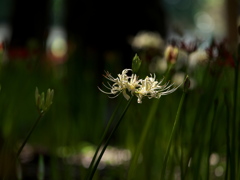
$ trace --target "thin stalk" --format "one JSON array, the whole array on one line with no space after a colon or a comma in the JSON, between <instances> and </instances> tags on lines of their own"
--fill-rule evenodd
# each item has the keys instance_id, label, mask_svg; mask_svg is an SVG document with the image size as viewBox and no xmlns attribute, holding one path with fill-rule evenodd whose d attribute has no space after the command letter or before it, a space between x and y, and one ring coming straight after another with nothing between
<instances>
[{"instance_id":1,"label":"thin stalk","mask_svg":"<svg viewBox=\"0 0 240 180\"><path fill-rule=\"evenodd\" d=\"M143 147L143 145L146 139L147 134L149 131L151 125L154 118L153 117L155 114L156 113L159 101L160 100L155 100L153 104L150 109L150 111L147 118L146 123L143 130L138 144L136 148L136 152L134 154L130 165L127 179L129 180L131 179L136 168L136 166L138 159Z\"/></svg>"},{"instance_id":2,"label":"thin stalk","mask_svg":"<svg viewBox=\"0 0 240 180\"><path fill-rule=\"evenodd\" d=\"M238 144L238 141L236 141L236 136L240 134L237 134L238 127L237 118L237 110L238 86L238 74L239 62L237 59L236 64L234 78L234 86L233 103L233 111L232 128L232 146L231 165L231 169L230 167L231 173L231 179L236 179L237 171L237 164L238 164L235 159L236 157L236 159L240 158L237 156L239 155L238 152L237 148L239 148L237 144Z\"/></svg>"},{"instance_id":3,"label":"thin stalk","mask_svg":"<svg viewBox=\"0 0 240 180\"><path fill-rule=\"evenodd\" d=\"M182 119L180 122L180 131L179 129L180 137L180 148L181 152L180 157L180 168L181 176L181 180L184 180L185 178L185 171L184 167L185 168L184 164L185 160L184 161L184 156L186 156L184 152L184 143L183 138L184 140L184 134L186 130L184 129L186 129L185 126L186 122L184 121L183 120L187 118L186 117L186 104L187 103L183 104L182 111L182 117L183 121ZM186 94L185 101L187 101L187 96Z\"/></svg>"},{"instance_id":4,"label":"thin stalk","mask_svg":"<svg viewBox=\"0 0 240 180\"><path fill-rule=\"evenodd\" d=\"M24 141L19 149L17 153L17 156L16 157L18 158L21 152L28 140L32 133L42 117L43 117L44 113L45 112L40 112L40 113L37 119L33 125Z\"/></svg>"},{"instance_id":5,"label":"thin stalk","mask_svg":"<svg viewBox=\"0 0 240 180\"><path fill-rule=\"evenodd\" d=\"M213 117L211 122L210 133L210 138L208 148L208 152L207 163L206 168L207 166L206 171L207 171L206 174L206 180L209 180L209 177L210 173L209 175L210 170L209 166L209 162L212 149L212 145L214 133L214 127L215 119L217 114L217 110L218 102L217 99L214 104L214 112Z\"/></svg>"},{"instance_id":6,"label":"thin stalk","mask_svg":"<svg viewBox=\"0 0 240 180\"><path fill-rule=\"evenodd\" d=\"M38 117L33 125L30 130L27 136L17 152L16 156L17 162L18 163L19 163L18 160L20 154L24 147L31 135L37 125L42 117L43 117L44 113L45 112L40 112ZM4 180L6 179L6 176L4 176L3 179Z\"/></svg>"},{"instance_id":7,"label":"thin stalk","mask_svg":"<svg viewBox=\"0 0 240 180\"><path fill-rule=\"evenodd\" d=\"M202 99L201 97L198 101L197 110L195 113L195 118L193 118L193 125L191 135L192 133L191 138L190 143L191 141L191 146L188 148L190 149L187 154L187 157L188 161L185 165L185 174L190 173L194 174L195 177L200 177L199 175L199 171L201 163L199 160L200 159L201 161L203 152L199 149L204 149L202 145L203 137L197 137L193 135L196 134L200 133L203 129L207 128L207 124L203 123L202 119L207 119L209 115L211 107L211 103L214 99L214 94L216 94L216 92L218 85L218 81L214 79L213 83L211 79L209 80L208 76L208 72L210 68L210 60L204 71L202 81L200 84L208 84L209 86L214 88L209 89ZM188 168L190 160L191 160L191 168ZM206 97L208 98L206 100L205 96Z\"/></svg>"},{"instance_id":8,"label":"thin stalk","mask_svg":"<svg viewBox=\"0 0 240 180\"><path fill-rule=\"evenodd\" d=\"M110 127L112 124L114 118L115 118L117 111L118 110L123 99L123 97L118 105L115 109L109 120L105 129L102 136L100 141L98 145L92 160L90 166L89 166L87 175L85 179L87 179L85 180L89 179L91 173L93 169L93 166L99 151L102 145L104 140L106 137L107 132L108 132Z\"/></svg>"},{"instance_id":9,"label":"thin stalk","mask_svg":"<svg viewBox=\"0 0 240 180\"><path fill-rule=\"evenodd\" d=\"M16 168L16 172L17 180L22 180L22 170L21 165L17 160Z\"/></svg>"},{"instance_id":10,"label":"thin stalk","mask_svg":"<svg viewBox=\"0 0 240 180\"><path fill-rule=\"evenodd\" d=\"M239 128L236 127L239 127L239 123L240 123L237 117L238 101L238 90L239 74L239 67L240 57L238 57L238 59L236 63L235 71L235 75L234 90L234 100L233 109L234 107L233 112L233 116L234 122L235 120L237 124L235 128L238 130L238 139L240 138L240 133ZM237 161L237 165L236 169L240 168L238 166L240 162L239 161L240 156L239 155L239 150L240 148L238 140L237 141L236 144L238 145L236 153L237 153L236 156ZM235 178L239 178L239 171L236 171L237 175L236 173L237 177Z\"/></svg>"},{"instance_id":11,"label":"thin stalk","mask_svg":"<svg viewBox=\"0 0 240 180\"><path fill-rule=\"evenodd\" d=\"M40 154L39 157L38 162L38 166L37 179L40 180L44 180L45 172L45 167L44 158L42 154Z\"/></svg>"},{"instance_id":12,"label":"thin stalk","mask_svg":"<svg viewBox=\"0 0 240 180\"><path fill-rule=\"evenodd\" d=\"M133 156L129 169L127 177L128 180L131 180L134 172L136 168L136 166L138 159L143 147L143 145L146 139L147 134L149 131L151 125L154 118L153 117L155 114L156 113L159 102L159 100L155 100L152 105L150 109L150 111L147 118L146 123L143 130L141 135L140 140L136 148L136 151ZM165 74L164 82L169 79L170 75L170 73L173 67L174 67L174 63L170 63L168 66L168 68Z\"/></svg>"},{"instance_id":13,"label":"thin stalk","mask_svg":"<svg viewBox=\"0 0 240 180\"><path fill-rule=\"evenodd\" d=\"M183 93L181 97L177 112L174 123L170 137L167 149L167 151L164 158L163 165L161 172L161 180L164 180L165 176L165 172L168 160L168 158L170 150L173 137L173 136L175 132L177 123L179 119L181 110L182 110L182 106L185 98L186 93L184 90Z\"/></svg>"},{"instance_id":14,"label":"thin stalk","mask_svg":"<svg viewBox=\"0 0 240 180\"><path fill-rule=\"evenodd\" d=\"M92 170L89 178L87 179L92 180L93 177L95 172L102 157L112 137L115 132L119 126L127 110L128 109L133 97L132 95L128 102L118 121L116 125L113 129L108 137L104 146Z\"/></svg>"},{"instance_id":15,"label":"thin stalk","mask_svg":"<svg viewBox=\"0 0 240 180\"><path fill-rule=\"evenodd\" d=\"M170 75L172 68L173 68L175 64L174 63L170 63L168 66L168 68L165 74L165 81L164 81L165 83L168 78L169 80L169 78L171 74Z\"/></svg>"},{"instance_id":16,"label":"thin stalk","mask_svg":"<svg viewBox=\"0 0 240 180\"><path fill-rule=\"evenodd\" d=\"M230 130L229 120L230 122L230 106L228 100L226 96L226 92L224 95L224 99L226 107L226 156L227 154L226 161L226 167L225 180L228 180L229 174L229 163L231 160L231 152L230 137L229 128Z\"/></svg>"}]
</instances>

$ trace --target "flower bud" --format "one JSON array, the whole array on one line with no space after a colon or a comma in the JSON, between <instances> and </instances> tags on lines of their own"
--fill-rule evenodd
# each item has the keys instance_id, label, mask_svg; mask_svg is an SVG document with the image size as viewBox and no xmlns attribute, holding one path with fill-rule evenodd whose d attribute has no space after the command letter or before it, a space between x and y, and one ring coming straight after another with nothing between
<instances>
[{"instance_id":1,"label":"flower bud","mask_svg":"<svg viewBox=\"0 0 240 180\"><path fill-rule=\"evenodd\" d=\"M49 108L51 106L54 93L54 90L52 90L48 89L47 92L46 97L45 99L45 94L43 91L40 95L38 90L37 86L35 92L35 97L36 105L38 109L38 111L42 113L46 112Z\"/></svg>"},{"instance_id":2,"label":"flower bud","mask_svg":"<svg viewBox=\"0 0 240 180\"><path fill-rule=\"evenodd\" d=\"M167 49L166 47L164 54L164 57L167 61L171 63L175 63L177 59L179 50L177 49L179 48L170 45L168 47L167 45Z\"/></svg>"},{"instance_id":3,"label":"flower bud","mask_svg":"<svg viewBox=\"0 0 240 180\"><path fill-rule=\"evenodd\" d=\"M138 55L136 53L134 57L133 56L132 65L132 69L133 73L137 73L141 65L141 61Z\"/></svg>"}]
</instances>

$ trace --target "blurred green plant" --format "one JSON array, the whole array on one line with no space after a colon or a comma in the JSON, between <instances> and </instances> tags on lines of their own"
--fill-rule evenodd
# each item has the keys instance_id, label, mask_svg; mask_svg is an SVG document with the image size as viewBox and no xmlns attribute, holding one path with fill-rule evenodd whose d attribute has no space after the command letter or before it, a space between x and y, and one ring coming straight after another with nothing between
<instances>
[{"instance_id":1,"label":"blurred green plant","mask_svg":"<svg viewBox=\"0 0 240 180\"><path fill-rule=\"evenodd\" d=\"M46 98L44 92L40 93L42 94L40 95L37 87L36 86L35 95L36 104L39 114L39 115L34 124L27 135L27 136L24 140L22 144L17 152L17 158L18 158L25 145L30 137L35 128L46 112L50 107L51 106L54 94L54 90L48 89L47 91Z\"/></svg>"},{"instance_id":2,"label":"blurred green plant","mask_svg":"<svg viewBox=\"0 0 240 180\"><path fill-rule=\"evenodd\" d=\"M211 40L209 46L205 49L198 47L196 42L187 44L181 40L166 46L166 56L156 57L152 59L145 55L140 57L136 54L132 63L132 69L124 69L125 71L115 76L109 73L105 74L109 82L105 84L108 88L106 93L113 97L124 94L121 98L110 99L99 91L95 86L102 81L97 74L98 67L94 66L96 56L92 53L77 49L69 57L65 64L54 66L47 61L40 60L40 56L12 59L1 64L0 79L1 84L0 103L0 147L1 151L0 178L3 174L15 175L15 170L19 179L25 179L27 175L26 166L31 163L31 167L36 167L34 179L48 178L53 180L64 179L92 179L96 180L111 179L127 179L135 180L158 179L164 176L165 179L212 179L237 179L239 175L239 146L240 132L238 128L240 124L239 115L239 53L228 49L227 42ZM37 84L43 88L52 87L58 93L52 105L53 90L48 89L46 93L39 93L36 87L36 103L38 115L44 115L45 121L35 122L35 127L38 123L38 128L31 128L32 120L36 115L32 105L31 90ZM19 161L16 168L16 153L19 149L19 142L25 142L35 155L34 161L26 161L25 154L19 155ZM111 147L123 149L129 154L125 161L118 160L112 165L110 156L107 151ZM171 88L175 86L179 88L170 96L160 98L159 90L165 90L166 84ZM34 133L30 133L27 141L24 133L29 129L34 129ZM160 84L155 77L164 77ZM184 83L186 75L188 75L188 81ZM118 154L114 151L116 157L121 158ZM133 99L139 99L140 104ZM42 148L48 149L42 153ZM83 149L89 153L82 153ZM181 100L184 93L184 102ZM187 93L183 90L187 88Z\"/></svg>"}]
</instances>

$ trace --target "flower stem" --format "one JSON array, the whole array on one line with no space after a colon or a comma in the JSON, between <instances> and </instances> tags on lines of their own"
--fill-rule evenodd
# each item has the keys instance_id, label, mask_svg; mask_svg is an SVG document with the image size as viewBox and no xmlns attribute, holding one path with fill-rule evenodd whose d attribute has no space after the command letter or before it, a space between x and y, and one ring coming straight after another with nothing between
<instances>
[{"instance_id":1,"label":"flower stem","mask_svg":"<svg viewBox=\"0 0 240 180\"><path fill-rule=\"evenodd\" d=\"M16 157L18 158L21 152L28 140L35 128L42 117L43 117L44 113L45 112L40 112L40 113L37 119L32 127L29 132L27 136L19 149L17 153L17 156Z\"/></svg>"},{"instance_id":2,"label":"flower stem","mask_svg":"<svg viewBox=\"0 0 240 180\"><path fill-rule=\"evenodd\" d=\"M102 146L103 142L106 137L106 135L109 130L109 129L113 122L113 120L116 114L117 110L118 110L123 99L123 97L120 102L116 108L115 109L108 122L103 134L96 150L91 162L90 166L89 166L87 175L85 179L87 179L85 180L89 179L91 172L92 172L94 163L97 157L97 155L99 151L101 146Z\"/></svg>"},{"instance_id":3,"label":"flower stem","mask_svg":"<svg viewBox=\"0 0 240 180\"><path fill-rule=\"evenodd\" d=\"M229 101L226 94L228 93L224 93L224 100L226 108L226 167L225 180L228 180L229 178L229 169L230 165L229 164L231 161L231 153L230 136L230 122L229 124L230 120L230 106Z\"/></svg>"},{"instance_id":4,"label":"flower stem","mask_svg":"<svg viewBox=\"0 0 240 180\"><path fill-rule=\"evenodd\" d=\"M115 126L108 137L102 150L101 151L101 152L95 164L94 165L94 166L88 179L91 180L92 180L93 177L95 172L102 157L112 137L115 132L120 124L120 123L124 116L132 100L133 96L132 95L128 102L120 117Z\"/></svg>"},{"instance_id":5,"label":"flower stem","mask_svg":"<svg viewBox=\"0 0 240 180\"><path fill-rule=\"evenodd\" d=\"M165 76L164 80L165 78L164 82L166 82L166 79L167 81L170 77L172 68L174 67L174 63L170 63L168 66L168 68L165 74Z\"/></svg>"},{"instance_id":6,"label":"flower stem","mask_svg":"<svg viewBox=\"0 0 240 180\"><path fill-rule=\"evenodd\" d=\"M214 134L215 133L214 129L215 131L214 127L216 119L218 104L218 100L217 98L214 102L213 118L212 119L210 129L210 134L208 146L208 153L206 165L207 169L206 167L206 180L209 180L210 176L210 166L209 168L210 163L208 162L210 162L210 158L212 150L212 146Z\"/></svg>"},{"instance_id":7,"label":"flower stem","mask_svg":"<svg viewBox=\"0 0 240 180\"><path fill-rule=\"evenodd\" d=\"M149 131L151 125L154 118L153 117L155 114L156 113L159 101L160 100L155 100L152 105L150 109L150 111L147 118L146 123L142 132L141 135L139 142L136 148L136 152L134 154L129 168L128 175L127 179L129 180L131 179L136 168L136 166L138 159L143 147L143 145L145 141L147 134Z\"/></svg>"},{"instance_id":8,"label":"flower stem","mask_svg":"<svg viewBox=\"0 0 240 180\"><path fill-rule=\"evenodd\" d=\"M170 150L173 137L174 134L176 129L176 126L180 116L180 114L184 100L185 99L186 91L183 91L183 93L181 97L177 112L174 123L170 137L168 144L167 151L164 158L163 165L161 173L161 180L164 180L165 176L165 172L167 164L169 154Z\"/></svg>"},{"instance_id":9,"label":"flower stem","mask_svg":"<svg viewBox=\"0 0 240 180\"><path fill-rule=\"evenodd\" d=\"M232 143L231 164L231 169L230 167L231 175L231 179L235 179L237 175L238 161L239 156L238 152L239 144L237 139L236 136L240 136L240 130L238 134L238 127L239 123L237 119L237 110L238 92L238 85L239 67L239 60L236 61L236 62L234 78L234 82L233 107L233 111L232 128Z\"/></svg>"}]
</instances>

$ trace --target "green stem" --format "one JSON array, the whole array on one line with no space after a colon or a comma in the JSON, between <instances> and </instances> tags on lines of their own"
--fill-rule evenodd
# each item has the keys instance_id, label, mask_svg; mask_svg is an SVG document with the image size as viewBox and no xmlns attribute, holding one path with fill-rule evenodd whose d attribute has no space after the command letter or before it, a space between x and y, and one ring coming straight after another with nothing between
<instances>
[{"instance_id":1,"label":"green stem","mask_svg":"<svg viewBox=\"0 0 240 180\"><path fill-rule=\"evenodd\" d=\"M136 165L140 154L142 150L143 146L144 143L148 132L154 118L153 117L155 114L156 113L159 101L160 100L155 100L153 103L152 107L151 105L150 111L147 118L146 123L143 130L138 144L136 148L136 152L134 154L129 168L128 177L127 179L131 179L136 168Z\"/></svg>"},{"instance_id":2,"label":"green stem","mask_svg":"<svg viewBox=\"0 0 240 180\"><path fill-rule=\"evenodd\" d=\"M112 124L112 123L117 111L118 110L123 99L123 97L120 102L116 108L115 109L109 120L107 125L102 136L97 148L94 155L90 165L88 169L88 172L86 178L85 178L86 180L89 179L91 173L93 168L94 163L96 159L98 153L102 145L104 140L106 137L107 132L108 132L110 127Z\"/></svg>"},{"instance_id":3,"label":"green stem","mask_svg":"<svg viewBox=\"0 0 240 180\"><path fill-rule=\"evenodd\" d=\"M167 164L169 154L170 150L173 137L176 127L177 122L178 122L180 115L180 114L182 107L185 97L186 93L184 90L183 93L181 97L177 112L174 123L170 137L167 149L167 151L164 158L163 165L161 173L161 180L164 180L165 176L165 172Z\"/></svg>"},{"instance_id":4,"label":"green stem","mask_svg":"<svg viewBox=\"0 0 240 180\"><path fill-rule=\"evenodd\" d=\"M102 157L112 137L115 132L120 124L120 123L124 116L132 100L133 96L132 95L126 106L119 119L116 125L113 129L109 136L108 137L104 146L94 166L92 170L89 178L87 179L92 180L93 177L95 172Z\"/></svg>"},{"instance_id":5,"label":"green stem","mask_svg":"<svg viewBox=\"0 0 240 180\"><path fill-rule=\"evenodd\" d=\"M30 130L27 136L17 152L16 156L17 162L19 157L19 156L22 151L24 147L31 135L37 125L42 117L43 117L44 113L45 112L40 112L38 117L33 125ZM6 178L7 177L3 177L3 180Z\"/></svg>"},{"instance_id":6,"label":"green stem","mask_svg":"<svg viewBox=\"0 0 240 180\"><path fill-rule=\"evenodd\" d=\"M184 140L184 136L186 131L185 128L186 130L185 126L186 122L184 121L183 120L187 119L186 118L186 104L187 103L183 104L182 111L182 120L181 119L180 122L180 128L179 132L180 136L180 147L181 151L180 158L180 166L181 180L184 180L185 178L185 160L184 156L186 156L186 154L184 152L184 144L185 144L183 140ZM187 101L187 96L186 94L185 101Z\"/></svg>"},{"instance_id":7,"label":"green stem","mask_svg":"<svg viewBox=\"0 0 240 180\"><path fill-rule=\"evenodd\" d=\"M212 120L210 130L210 138L208 146L208 154L206 168L207 166L206 171L206 180L209 180L210 176L209 171L210 173L209 162L212 149L212 146L214 134L214 125L217 113L218 100L215 100L214 107L213 117Z\"/></svg>"},{"instance_id":8,"label":"green stem","mask_svg":"<svg viewBox=\"0 0 240 180\"><path fill-rule=\"evenodd\" d=\"M147 118L146 123L143 130L138 144L136 148L136 151L133 156L129 169L127 179L130 180L131 180L133 175L135 171L139 156L142 150L144 142L145 142L147 134L149 131L151 125L154 118L153 117L155 114L157 110L159 102L159 100L155 100L152 105L150 109L150 111ZM165 82L169 79L171 70L174 66L174 64L172 63L170 63L167 70L165 74L164 82Z\"/></svg>"},{"instance_id":9,"label":"green stem","mask_svg":"<svg viewBox=\"0 0 240 180\"><path fill-rule=\"evenodd\" d=\"M230 167L231 173L231 179L235 179L237 174L237 164L236 159L238 159L238 153L237 148L239 148L237 144L238 144L238 141L236 141L236 135L240 135L238 134L237 133L238 128L237 117L237 110L238 86L238 75L239 61L236 61L236 64L234 78L234 86L233 103L233 111L232 128L232 144L231 149L232 147L231 160L231 169Z\"/></svg>"},{"instance_id":10,"label":"green stem","mask_svg":"<svg viewBox=\"0 0 240 180\"><path fill-rule=\"evenodd\" d=\"M170 74L173 67L174 67L174 63L170 63L168 66L168 68L165 74L165 78L164 82L166 82L166 80L168 80L171 74Z\"/></svg>"},{"instance_id":11,"label":"green stem","mask_svg":"<svg viewBox=\"0 0 240 180\"><path fill-rule=\"evenodd\" d=\"M226 107L226 157L227 155L226 163L226 167L225 180L228 180L229 174L229 164L231 160L231 152L230 139L230 135L229 131L230 127L229 123L230 119L230 107L228 99L226 95L227 93L224 94L224 99Z\"/></svg>"},{"instance_id":12,"label":"green stem","mask_svg":"<svg viewBox=\"0 0 240 180\"><path fill-rule=\"evenodd\" d=\"M19 149L17 153L17 156L16 157L18 158L21 152L28 140L35 128L42 117L43 117L44 113L42 112L41 111L37 119L32 127L29 132L27 136Z\"/></svg>"}]
</instances>

